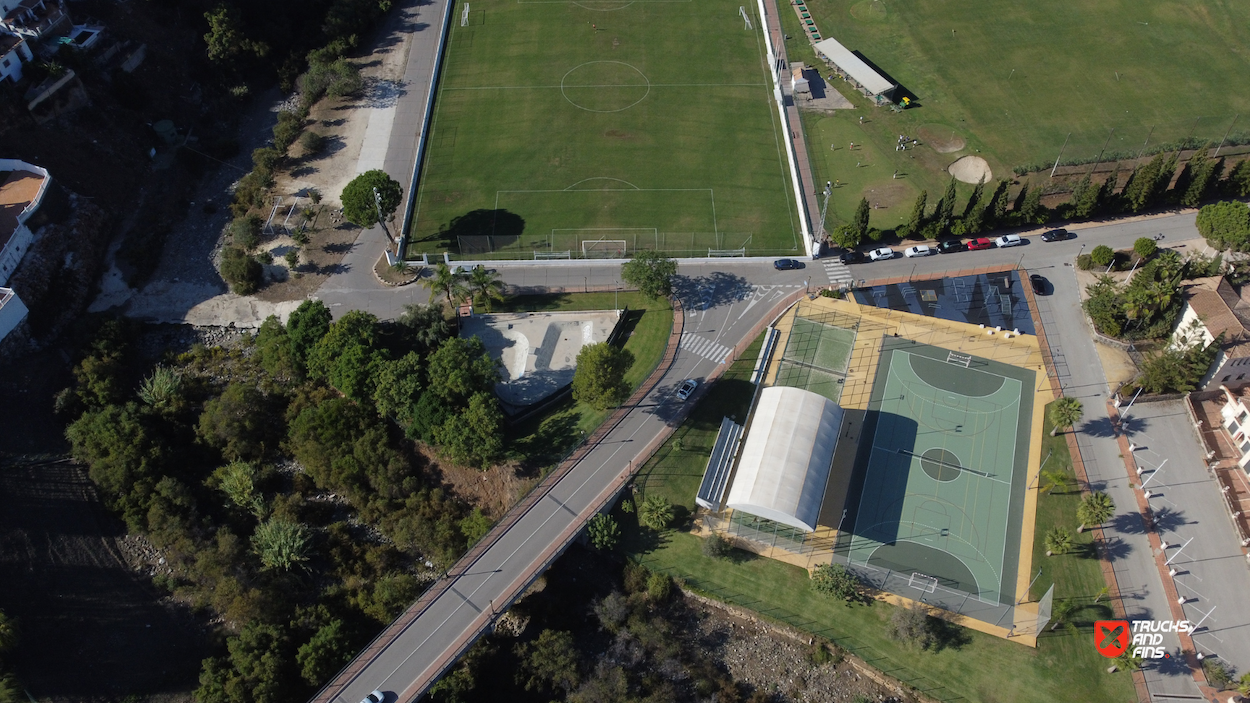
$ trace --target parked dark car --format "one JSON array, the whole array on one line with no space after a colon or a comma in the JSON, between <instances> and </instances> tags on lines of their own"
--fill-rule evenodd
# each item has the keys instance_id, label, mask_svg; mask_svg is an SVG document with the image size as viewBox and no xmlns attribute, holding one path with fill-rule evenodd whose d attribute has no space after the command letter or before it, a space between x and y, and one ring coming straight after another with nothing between
<instances>
[{"instance_id":1,"label":"parked dark car","mask_svg":"<svg viewBox=\"0 0 1250 703\"><path fill-rule=\"evenodd\" d=\"M1032 274L1029 278L1034 293L1040 295L1045 295L1048 288L1048 282L1044 277L1038 274Z\"/></svg>"},{"instance_id":2,"label":"parked dark car","mask_svg":"<svg viewBox=\"0 0 1250 703\"><path fill-rule=\"evenodd\" d=\"M1046 242L1062 241L1072 237L1072 234L1065 229L1061 228L1045 232L1041 236L1041 241Z\"/></svg>"},{"instance_id":3,"label":"parked dark car","mask_svg":"<svg viewBox=\"0 0 1250 703\"><path fill-rule=\"evenodd\" d=\"M857 251L846 251L840 255L839 259L842 264L856 264L863 263L864 259L864 255Z\"/></svg>"},{"instance_id":4,"label":"parked dark car","mask_svg":"<svg viewBox=\"0 0 1250 703\"><path fill-rule=\"evenodd\" d=\"M962 241L957 239L941 241L937 246L937 249L940 254L954 253L964 251L966 247Z\"/></svg>"},{"instance_id":5,"label":"parked dark car","mask_svg":"<svg viewBox=\"0 0 1250 703\"><path fill-rule=\"evenodd\" d=\"M784 270L801 269L806 266L800 261L792 259L779 259L773 262L776 270Z\"/></svg>"}]
</instances>

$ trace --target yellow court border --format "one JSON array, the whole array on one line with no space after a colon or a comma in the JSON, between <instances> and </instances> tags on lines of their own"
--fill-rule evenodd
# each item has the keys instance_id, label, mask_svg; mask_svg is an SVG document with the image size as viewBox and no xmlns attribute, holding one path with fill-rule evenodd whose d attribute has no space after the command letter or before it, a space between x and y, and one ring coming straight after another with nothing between
<instances>
[{"instance_id":1,"label":"yellow court border","mask_svg":"<svg viewBox=\"0 0 1250 703\"><path fill-rule=\"evenodd\" d=\"M808 569L830 561L858 447L859 434L874 381L882 336L894 336L1034 371L1037 384L1034 391L1026 476L1028 481L1022 514L1016 578L1016 621L1009 629L952 613L943 614L953 622L972 629L1035 647L1037 604L1027 602L1032 573L1043 425L1045 406L1055 399L1037 337L920 315L862 305L849 300L819 297L801 300L783 314L773 326L778 334L760 387L775 385L782 356L797 317L815 317L825 313L838 313L859 320L859 326L840 400L845 415L816 532L809 536L810 553L800 554L745 539L734 539L736 546L754 553ZM725 533L730 509L718 518L701 510L700 531ZM905 606L915 601L885 592L878 599Z\"/></svg>"}]
</instances>

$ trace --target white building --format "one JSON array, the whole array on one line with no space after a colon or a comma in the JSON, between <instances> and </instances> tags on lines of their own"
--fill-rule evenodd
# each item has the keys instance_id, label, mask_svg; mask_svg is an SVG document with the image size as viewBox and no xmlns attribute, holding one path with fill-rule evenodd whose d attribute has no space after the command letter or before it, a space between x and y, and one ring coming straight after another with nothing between
<instances>
[{"instance_id":1,"label":"white building","mask_svg":"<svg viewBox=\"0 0 1250 703\"><path fill-rule=\"evenodd\" d=\"M0 340L2 340L26 318L29 310L13 290L0 287Z\"/></svg>"},{"instance_id":2,"label":"white building","mask_svg":"<svg viewBox=\"0 0 1250 703\"><path fill-rule=\"evenodd\" d=\"M1225 403L1221 409L1221 417L1223 429L1231 439L1233 445L1239 453L1239 465L1244 471L1250 462L1250 408L1247 408L1245 397L1249 392L1245 387L1235 392L1226 387L1220 387L1224 394Z\"/></svg>"},{"instance_id":3,"label":"white building","mask_svg":"<svg viewBox=\"0 0 1250 703\"><path fill-rule=\"evenodd\" d=\"M71 23L70 17L63 4L55 0L0 0L0 26L9 33L34 39L55 33L59 30L69 31Z\"/></svg>"},{"instance_id":4,"label":"white building","mask_svg":"<svg viewBox=\"0 0 1250 703\"><path fill-rule=\"evenodd\" d=\"M1213 391L1225 386L1235 387L1250 384L1250 332L1242 318L1250 318L1250 300L1244 300L1236 289L1223 278L1199 279L1184 291L1185 306L1172 336L1172 346L1186 346L1209 343L1222 334L1223 341L1210 368L1200 383L1198 390Z\"/></svg>"},{"instance_id":5,"label":"white building","mask_svg":"<svg viewBox=\"0 0 1250 703\"><path fill-rule=\"evenodd\" d=\"M33 241L33 234L26 224L27 220L37 211L51 181L47 170L18 160L10 159L0 159L0 285L6 284Z\"/></svg>"},{"instance_id":6,"label":"white building","mask_svg":"<svg viewBox=\"0 0 1250 703\"><path fill-rule=\"evenodd\" d=\"M16 83L22 79L22 64L33 60L33 55L24 38L19 36L0 33L0 81L7 80Z\"/></svg>"}]
</instances>

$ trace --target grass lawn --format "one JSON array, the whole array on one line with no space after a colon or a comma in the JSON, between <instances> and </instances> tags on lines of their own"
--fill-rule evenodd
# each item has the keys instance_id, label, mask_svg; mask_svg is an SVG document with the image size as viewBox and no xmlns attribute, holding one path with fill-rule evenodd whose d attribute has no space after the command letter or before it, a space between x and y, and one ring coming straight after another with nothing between
<instances>
[{"instance_id":1,"label":"grass lawn","mask_svg":"<svg viewBox=\"0 0 1250 703\"><path fill-rule=\"evenodd\" d=\"M624 324L626 339L624 348L634 354L634 362L624 377L632 388L637 388L651 373L663 357L672 328L673 316L671 305L667 299L651 301L639 292L597 292L512 296L495 306L495 312L602 310L628 308L629 312ZM543 414L513 428L514 447L533 461L551 463L560 458L607 419L612 411L600 411L570 398Z\"/></svg>"},{"instance_id":2,"label":"grass lawn","mask_svg":"<svg viewBox=\"0 0 1250 703\"><path fill-rule=\"evenodd\" d=\"M1078 626L1075 633L1065 626L1041 637L1037 650L965 629L962 641L935 651L913 651L887 638L883 632L894 607L884 603L849 606L813 592L806 571L783 563L735 551L733 559L716 560L703 556L699 537L673 529L660 534L638 529L635 518L616 511L623 528L626 548L641 564L683 580L691 588L836 642L885 672L941 700L997 702L1080 700L1087 703L1132 701L1136 698L1128 673L1106 674L1106 662L1090 643L1091 622L1102 610L1091 602L1103 584L1097 560L1074 554L1044 558L1045 575L1037 583L1049 588L1049 578L1058 580L1057 598L1076 598L1088 605L1071 618ZM693 499L720 417L751 397L743 388L727 398L710 393L637 478L644 491L664 493L675 504L692 510ZM1038 540L1056 522L1074 528L1076 494L1045 496L1038 511ZM1047 465L1048 470L1067 461L1066 449L1047 436L1043 456L1054 446L1055 451ZM754 361L749 353L731 367L727 380L749 372ZM672 446L681 439L681 450Z\"/></svg>"},{"instance_id":3,"label":"grass lawn","mask_svg":"<svg viewBox=\"0 0 1250 703\"><path fill-rule=\"evenodd\" d=\"M744 30L737 0L699 2L576 2L484 0L471 3L470 25L452 28L415 210L410 253L446 249L476 256L532 256L534 251L570 251L580 257L584 240L622 240L628 253L639 247L664 249L676 255L706 255L708 248L749 248L753 254L794 253L802 248L784 153L783 131L774 104L760 30Z\"/></svg>"},{"instance_id":4,"label":"grass lawn","mask_svg":"<svg viewBox=\"0 0 1250 703\"><path fill-rule=\"evenodd\" d=\"M1209 0L1181 3L1159 0L1090 0L1086 2L988 0L982 3L908 2L897 0L811 0L806 3L823 34L866 56L914 97L914 107L900 113L874 108L844 82L833 84L857 106L832 117L807 114L806 128L818 181L838 178L849 185L830 203L840 222L848 218L860 196L889 187L894 168L907 175L899 190L913 189L909 197L895 193L906 205L873 212L873 226L890 227L908 216L915 192L927 187L931 208L946 181L945 167L961 156L975 154L986 158L995 176L1011 177L1016 166L1050 167L1068 139L1062 159L1094 159L1106 147L1104 158L1135 154L1142 146L1191 138L1218 143L1232 126L1232 137L1250 135L1250 93L1230 87L1250 70L1250 4ZM789 7L782 6L791 60L813 61L814 55ZM858 169L845 148L852 141L869 145L862 155L869 166ZM895 139L900 133L918 138L925 144L914 150L894 152ZM844 149L829 153L830 143Z\"/></svg>"}]
</instances>

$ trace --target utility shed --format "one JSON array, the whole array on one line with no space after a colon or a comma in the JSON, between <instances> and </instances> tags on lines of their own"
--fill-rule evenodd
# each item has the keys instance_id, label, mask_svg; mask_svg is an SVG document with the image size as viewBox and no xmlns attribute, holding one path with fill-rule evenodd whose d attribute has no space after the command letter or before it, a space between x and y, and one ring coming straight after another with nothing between
<instances>
[{"instance_id":1,"label":"utility shed","mask_svg":"<svg viewBox=\"0 0 1250 703\"><path fill-rule=\"evenodd\" d=\"M770 387L762 391L741 452L726 504L730 508L809 532L815 531L844 412L835 402L815 393L794 387Z\"/></svg>"},{"instance_id":2,"label":"utility shed","mask_svg":"<svg viewBox=\"0 0 1250 703\"><path fill-rule=\"evenodd\" d=\"M840 73L868 96L880 96L888 97L897 86L878 72L860 57L834 39L826 39L815 43L815 49L833 63Z\"/></svg>"}]
</instances>

